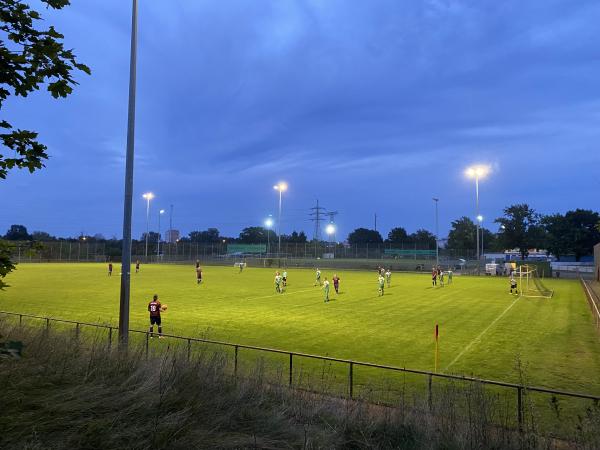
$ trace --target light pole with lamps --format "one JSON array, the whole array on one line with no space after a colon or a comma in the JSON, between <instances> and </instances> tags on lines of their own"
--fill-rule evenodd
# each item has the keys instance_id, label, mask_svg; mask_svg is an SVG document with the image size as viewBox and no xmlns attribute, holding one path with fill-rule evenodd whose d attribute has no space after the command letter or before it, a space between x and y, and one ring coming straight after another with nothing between
<instances>
[{"instance_id":1,"label":"light pole with lamps","mask_svg":"<svg viewBox=\"0 0 600 450\"><path fill-rule=\"evenodd\" d=\"M147 200L147 227L145 241L145 256L147 262L148 255L148 251L149 229L149 221L150 205L150 201L154 198L154 194L150 192L148 193L143 194L143 198Z\"/></svg>"},{"instance_id":2,"label":"light pole with lamps","mask_svg":"<svg viewBox=\"0 0 600 450\"><path fill-rule=\"evenodd\" d=\"M269 215L269 216L265 221L265 226L267 230L267 257L268 257L270 245L270 232L273 225L273 221L271 217L271 215Z\"/></svg>"},{"instance_id":3,"label":"light pole with lamps","mask_svg":"<svg viewBox=\"0 0 600 450\"><path fill-rule=\"evenodd\" d=\"M278 258L280 258L281 244L281 226L282 204L282 196L283 192L287 190L288 185L284 182L280 182L276 185L272 187L279 192L279 205L278 228Z\"/></svg>"},{"instance_id":4,"label":"light pole with lamps","mask_svg":"<svg viewBox=\"0 0 600 450\"><path fill-rule=\"evenodd\" d=\"M440 199L436 198L431 199L434 201L435 205L435 227L436 249L436 266L439 266L439 229L438 224L439 226L438 217L438 204L439 200Z\"/></svg>"},{"instance_id":5,"label":"light pole with lamps","mask_svg":"<svg viewBox=\"0 0 600 450\"><path fill-rule=\"evenodd\" d=\"M161 209L160 211L159 209L158 220L158 230L157 249L157 263L160 258L160 248L161 234L160 236L161 230L161 215L165 213L165 210Z\"/></svg>"},{"instance_id":6,"label":"light pole with lamps","mask_svg":"<svg viewBox=\"0 0 600 450\"><path fill-rule=\"evenodd\" d=\"M466 171L466 175L471 178L475 178L476 198L476 215L479 216L479 181L483 178L488 174L490 170L488 166L479 165L470 167ZM478 270L480 270L480 254L479 237L480 225L478 220L477 225L476 248L476 253L478 265Z\"/></svg>"},{"instance_id":7,"label":"light pole with lamps","mask_svg":"<svg viewBox=\"0 0 600 450\"><path fill-rule=\"evenodd\" d=\"M137 64L137 23L138 7L137 0L132 0L132 14L130 48L130 67L128 109L128 119L125 170L124 197L123 224L122 259L119 314L119 343L122 348L127 348L129 331L130 295L130 280L132 233L133 183L134 165L135 133L136 80Z\"/></svg>"},{"instance_id":8,"label":"light pole with lamps","mask_svg":"<svg viewBox=\"0 0 600 450\"><path fill-rule=\"evenodd\" d=\"M479 226L480 231L481 229L481 254L484 258L484 230L482 226L483 216L478 214L477 219Z\"/></svg>"}]
</instances>

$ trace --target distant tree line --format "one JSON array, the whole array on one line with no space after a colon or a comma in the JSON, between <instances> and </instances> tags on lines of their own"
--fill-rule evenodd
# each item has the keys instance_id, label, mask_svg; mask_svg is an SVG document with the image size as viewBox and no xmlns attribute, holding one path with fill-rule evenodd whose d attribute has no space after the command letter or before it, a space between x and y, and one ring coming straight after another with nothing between
<instances>
[{"instance_id":1,"label":"distant tree line","mask_svg":"<svg viewBox=\"0 0 600 450\"><path fill-rule=\"evenodd\" d=\"M600 215L592 210L577 209L561 214L542 215L538 213L527 204L516 204L505 208L502 216L493 221L499 228L494 232L482 226L481 230L485 251L503 251L507 249L518 249L524 259L530 249L546 249L559 259L563 256L574 255L577 262L581 257L593 254L593 246L600 242ZM409 234L404 227L394 227L389 232L385 241L378 231L365 228L357 228L349 234L347 240L350 245L385 244L408 246L414 245L421 249L435 249L436 236L424 228ZM182 237L178 242L207 244L214 243L230 243L261 244L278 241L278 236L273 230L258 226L243 228L237 237L222 236L217 228L192 231L186 237ZM12 225L3 237L7 241L28 241L32 242L71 241L101 242L106 244L107 253L112 256L120 255L121 241L115 237L107 240L102 234L88 235L81 235L75 238L58 238L43 231L35 231L30 234L24 225ZM475 249L477 240L477 224L469 218L464 216L453 221L445 244L446 248L458 250ZM281 235L281 242L306 244L308 240L304 232L293 231L290 235ZM147 239L153 244L163 237L155 232L150 232ZM133 243L144 243L146 238L146 233L142 233L139 241Z\"/></svg>"}]
</instances>

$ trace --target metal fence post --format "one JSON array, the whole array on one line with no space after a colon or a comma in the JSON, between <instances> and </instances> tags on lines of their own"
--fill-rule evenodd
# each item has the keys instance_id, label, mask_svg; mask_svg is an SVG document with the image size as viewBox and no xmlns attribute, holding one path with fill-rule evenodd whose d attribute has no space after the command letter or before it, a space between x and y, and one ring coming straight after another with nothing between
<instances>
[{"instance_id":1,"label":"metal fence post","mask_svg":"<svg viewBox=\"0 0 600 450\"><path fill-rule=\"evenodd\" d=\"M149 332L146 332L146 340L145 345L146 355L146 359L148 359L149 351L149 336L150 338Z\"/></svg>"},{"instance_id":2,"label":"metal fence post","mask_svg":"<svg viewBox=\"0 0 600 450\"><path fill-rule=\"evenodd\" d=\"M291 352L289 355L289 384L290 388L292 386L293 376L293 355Z\"/></svg>"},{"instance_id":3,"label":"metal fence post","mask_svg":"<svg viewBox=\"0 0 600 450\"><path fill-rule=\"evenodd\" d=\"M349 398L352 399L353 397L353 366L354 366L353 362L350 362L349 365Z\"/></svg>"},{"instance_id":4,"label":"metal fence post","mask_svg":"<svg viewBox=\"0 0 600 450\"><path fill-rule=\"evenodd\" d=\"M46 332L48 332L50 327L50 319L48 318L46 318Z\"/></svg>"},{"instance_id":5,"label":"metal fence post","mask_svg":"<svg viewBox=\"0 0 600 450\"><path fill-rule=\"evenodd\" d=\"M517 386L517 398L518 420L519 430L523 432L523 405L522 400L523 392L522 394L523 389L520 385L518 388Z\"/></svg>"},{"instance_id":6,"label":"metal fence post","mask_svg":"<svg viewBox=\"0 0 600 450\"><path fill-rule=\"evenodd\" d=\"M190 361L191 351L191 341L189 338L187 341L187 361Z\"/></svg>"},{"instance_id":7,"label":"metal fence post","mask_svg":"<svg viewBox=\"0 0 600 450\"><path fill-rule=\"evenodd\" d=\"M238 347L236 344L234 354L234 376L237 377L238 367Z\"/></svg>"},{"instance_id":8,"label":"metal fence post","mask_svg":"<svg viewBox=\"0 0 600 450\"><path fill-rule=\"evenodd\" d=\"M76 324L76 339L79 339L80 331L80 324L78 321Z\"/></svg>"},{"instance_id":9,"label":"metal fence post","mask_svg":"<svg viewBox=\"0 0 600 450\"><path fill-rule=\"evenodd\" d=\"M112 346L112 327L109 328L108 343L108 349L110 350Z\"/></svg>"},{"instance_id":10,"label":"metal fence post","mask_svg":"<svg viewBox=\"0 0 600 450\"><path fill-rule=\"evenodd\" d=\"M22 316L23 318L22 314L19 314L19 327L22 327Z\"/></svg>"},{"instance_id":11,"label":"metal fence post","mask_svg":"<svg viewBox=\"0 0 600 450\"><path fill-rule=\"evenodd\" d=\"M432 402L432 376L430 373L428 376L428 406L430 411L432 411L433 407Z\"/></svg>"}]
</instances>

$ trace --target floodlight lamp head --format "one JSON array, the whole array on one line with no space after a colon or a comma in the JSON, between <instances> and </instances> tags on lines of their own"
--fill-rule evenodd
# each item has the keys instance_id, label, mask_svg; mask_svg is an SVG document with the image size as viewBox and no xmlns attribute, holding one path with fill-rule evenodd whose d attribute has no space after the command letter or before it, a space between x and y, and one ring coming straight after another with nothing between
<instances>
[{"instance_id":1,"label":"floodlight lamp head","mask_svg":"<svg viewBox=\"0 0 600 450\"><path fill-rule=\"evenodd\" d=\"M472 166L466 169L465 174L470 178L475 178L479 179L483 178L488 175L490 171L490 167L486 165L475 165L477 166Z\"/></svg>"},{"instance_id":2,"label":"floodlight lamp head","mask_svg":"<svg viewBox=\"0 0 600 450\"><path fill-rule=\"evenodd\" d=\"M143 198L149 200L153 199L154 198L154 194L150 192L143 194Z\"/></svg>"},{"instance_id":3,"label":"floodlight lamp head","mask_svg":"<svg viewBox=\"0 0 600 450\"><path fill-rule=\"evenodd\" d=\"M330 235L334 234L336 230L335 225L331 224L328 224L326 228L326 233Z\"/></svg>"},{"instance_id":4,"label":"floodlight lamp head","mask_svg":"<svg viewBox=\"0 0 600 450\"><path fill-rule=\"evenodd\" d=\"M159 211L159 215L160 213L161 215L165 213L165 211L166 210L162 209Z\"/></svg>"},{"instance_id":5,"label":"floodlight lamp head","mask_svg":"<svg viewBox=\"0 0 600 450\"><path fill-rule=\"evenodd\" d=\"M269 218L265 220L265 225L268 229L269 228L273 226L273 220Z\"/></svg>"},{"instance_id":6,"label":"floodlight lamp head","mask_svg":"<svg viewBox=\"0 0 600 450\"><path fill-rule=\"evenodd\" d=\"M283 182L279 182L278 184L274 186L274 189L280 191L280 192L284 192L286 191L288 187L287 183Z\"/></svg>"},{"instance_id":7,"label":"floodlight lamp head","mask_svg":"<svg viewBox=\"0 0 600 450\"><path fill-rule=\"evenodd\" d=\"M478 215L477 218L478 221L481 222L483 221L483 217L482 215Z\"/></svg>"}]
</instances>

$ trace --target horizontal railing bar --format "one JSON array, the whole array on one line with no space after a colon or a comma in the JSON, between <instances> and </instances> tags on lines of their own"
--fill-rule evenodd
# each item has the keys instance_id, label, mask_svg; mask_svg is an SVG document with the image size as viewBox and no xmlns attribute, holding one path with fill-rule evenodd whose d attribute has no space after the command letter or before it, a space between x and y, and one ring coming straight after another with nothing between
<instances>
[{"instance_id":1,"label":"horizontal railing bar","mask_svg":"<svg viewBox=\"0 0 600 450\"><path fill-rule=\"evenodd\" d=\"M600 396L552 389L540 387L521 385L513 383L457 375L438 373L434 372L383 365L372 363L317 355L249 345L239 344L223 341L205 339L166 334L162 333L163 337L193 342L198 342L216 345L252 350L262 351L271 353L282 354L333 362L407 373L430 376L438 378L478 383L516 389L522 388L526 391L545 393L564 396L600 401ZM1 314L26 317L38 319L49 320L57 322L77 324L101 328L118 330L119 327L60 319L50 318L28 314L21 314L12 312L0 311ZM130 329L130 333L135 333L148 335L150 332L146 331Z\"/></svg>"}]
</instances>

